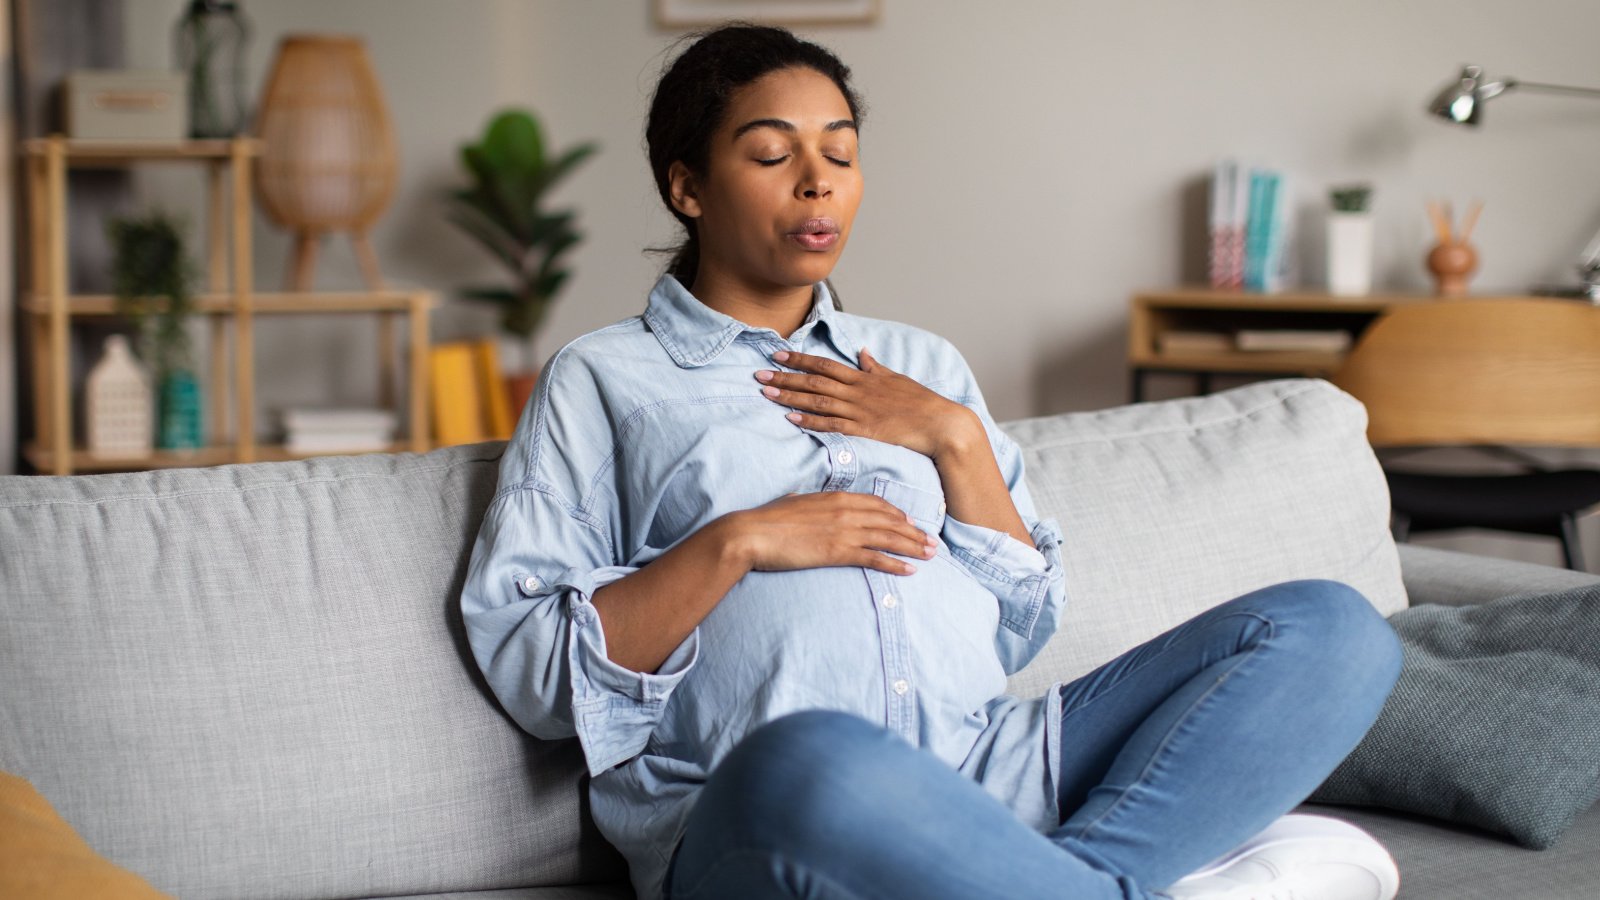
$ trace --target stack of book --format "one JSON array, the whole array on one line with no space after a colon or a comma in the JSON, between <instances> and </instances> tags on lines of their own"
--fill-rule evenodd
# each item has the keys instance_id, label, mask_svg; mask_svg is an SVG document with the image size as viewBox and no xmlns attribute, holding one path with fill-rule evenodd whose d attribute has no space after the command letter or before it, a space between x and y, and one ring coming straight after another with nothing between
<instances>
[{"instance_id":1,"label":"stack of book","mask_svg":"<svg viewBox=\"0 0 1600 900\"><path fill-rule=\"evenodd\" d=\"M432 347L429 354L429 378L433 432L440 446L509 439L515 426L517 410L513 409L505 378L500 369L495 341L491 339L469 339L438 344Z\"/></svg>"},{"instance_id":2,"label":"stack of book","mask_svg":"<svg viewBox=\"0 0 1600 900\"><path fill-rule=\"evenodd\" d=\"M1209 217L1209 277L1212 287L1270 292L1282 289L1287 282L1292 262L1289 251L1292 245L1291 229L1293 220L1289 179L1282 173L1265 167L1245 166L1232 158L1217 162L1212 178Z\"/></svg>"},{"instance_id":3,"label":"stack of book","mask_svg":"<svg viewBox=\"0 0 1600 900\"><path fill-rule=\"evenodd\" d=\"M307 408L286 409L282 414L286 448L289 452L303 454L384 451L393 443L398 417L392 411L374 408L315 409Z\"/></svg>"}]
</instances>

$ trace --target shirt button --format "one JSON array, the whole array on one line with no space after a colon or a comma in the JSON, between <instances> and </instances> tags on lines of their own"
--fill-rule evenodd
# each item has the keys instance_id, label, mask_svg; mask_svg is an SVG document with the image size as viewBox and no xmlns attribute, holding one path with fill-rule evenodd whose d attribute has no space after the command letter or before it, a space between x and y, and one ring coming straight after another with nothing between
<instances>
[{"instance_id":1,"label":"shirt button","mask_svg":"<svg viewBox=\"0 0 1600 900\"><path fill-rule=\"evenodd\" d=\"M839 464L849 464L853 459L853 454L848 450L843 450L838 453L837 457Z\"/></svg>"},{"instance_id":2,"label":"shirt button","mask_svg":"<svg viewBox=\"0 0 1600 900\"><path fill-rule=\"evenodd\" d=\"M899 679L894 682L892 686L894 691L897 695L904 695L909 689L909 683L904 679Z\"/></svg>"},{"instance_id":3,"label":"shirt button","mask_svg":"<svg viewBox=\"0 0 1600 900\"><path fill-rule=\"evenodd\" d=\"M943 502L941 502L938 507L938 515L943 516L946 510L946 504Z\"/></svg>"},{"instance_id":4,"label":"shirt button","mask_svg":"<svg viewBox=\"0 0 1600 900\"><path fill-rule=\"evenodd\" d=\"M530 593L538 591L541 586L540 580L537 576L529 575L523 580L522 585L523 589Z\"/></svg>"},{"instance_id":5,"label":"shirt button","mask_svg":"<svg viewBox=\"0 0 1600 900\"><path fill-rule=\"evenodd\" d=\"M896 607L898 601L894 595L888 594L883 597L882 604L884 608L892 609Z\"/></svg>"}]
</instances>

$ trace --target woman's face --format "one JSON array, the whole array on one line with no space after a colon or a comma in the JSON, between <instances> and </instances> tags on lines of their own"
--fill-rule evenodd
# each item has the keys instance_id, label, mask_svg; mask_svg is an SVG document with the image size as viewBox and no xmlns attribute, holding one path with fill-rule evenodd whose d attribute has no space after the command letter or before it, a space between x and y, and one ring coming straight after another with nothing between
<instances>
[{"instance_id":1,"label":"woman's face","mask_svg":"<svg viewBox=\"0 0 1600 900\"><path fill-rule=\"evenodd\" d=\"M758 289L808 286L830 275L845 245L864 189L858 158L858 138L847 101L830 78L808 67L776 70L734 92L725 120L712 137L707 174L694 177L682 163L674 163L670 173L674 203L680 211L697 219L701 250L699 277L733 278Z\"/></svg>"}]
</instances>

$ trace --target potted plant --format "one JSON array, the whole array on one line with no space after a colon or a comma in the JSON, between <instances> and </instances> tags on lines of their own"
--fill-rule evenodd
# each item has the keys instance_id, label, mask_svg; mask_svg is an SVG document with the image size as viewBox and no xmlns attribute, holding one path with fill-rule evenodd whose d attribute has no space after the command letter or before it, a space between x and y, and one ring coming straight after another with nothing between
<instances>
[{"instance_id":1,"label":"potted plant","mask_svg":"<svg viewBox=\"0 0 1600 900\"><path fill-rule=\"evenodd\" d=\"M157 446L164 449L192 449L202 446L201 411L198 381L195 376L186 322L194 308L193 282L195 273L184 249L183 227L174 217L159 210L144 216L112 217L105 225L113 250L112 276L116 311L134 324L139 353L154 374L157 398Z\"/></svg>"},{"instance_id":2,"label":"potted plant","mask_svg":"<svg viewBox=\"0 0 1600 900\"><path fill-rule=\"evenodd\" d=\"M1330 211L1327 223L1327 284L1329 292L1339 295L1366 295L1371 289L1373 242L1373 223L1369 208L1372 190L1371 185L1357 184L1330 189Z\"/></svg>"},{"instance_id":3,"label":"potted plant","mask_svg":"<svg viewBox=\"0 0 1600 900\"><path fill-rule=\"evenodd\" d=\"M477 241L511 273L509 286L467 288L460 293L465 298L499 306L501 327L513 340L503 343L501 366L507 371L513 410L522 409L538 375L533 343L551 304L570 275L561 258L583 238L574 226L576 213L570 209L552 210L544 207L546 193L599 147L593 142L582 143L553 157L547 156L543 132L535 114L525 109L508 109L493 117L479 142L461 145L461 161L471 181L470 187L452 191L449 219Z\"/></svg>"}]
</instances>

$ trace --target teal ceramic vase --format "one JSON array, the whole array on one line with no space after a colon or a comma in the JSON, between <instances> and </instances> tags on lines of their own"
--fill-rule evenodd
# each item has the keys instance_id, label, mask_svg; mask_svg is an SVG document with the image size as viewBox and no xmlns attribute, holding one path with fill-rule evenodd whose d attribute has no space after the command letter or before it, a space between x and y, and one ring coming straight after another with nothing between
<instances>
[{"instance_id":1,"label":"teal ceramic vase","mask_svg":"<svg viewBox=\"0 0 1600 900\"><path fill-rule=\"evenodd\" d=\"M161 381L157 448L173 450L191 450L203 447L200 387L194 373L186 369L177 369L167 373Z\"/></svg>"}]
</instances>

